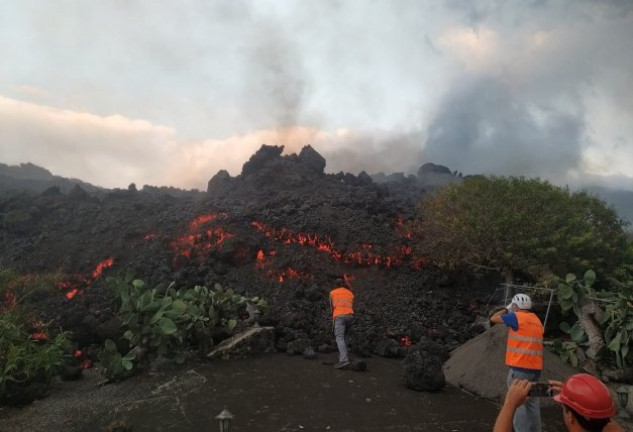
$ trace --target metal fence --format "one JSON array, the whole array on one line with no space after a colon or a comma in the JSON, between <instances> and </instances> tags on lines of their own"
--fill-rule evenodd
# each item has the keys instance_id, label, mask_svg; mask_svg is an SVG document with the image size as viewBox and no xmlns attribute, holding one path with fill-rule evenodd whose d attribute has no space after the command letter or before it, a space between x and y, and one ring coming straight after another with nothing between
<instances>
[{"instance_id":1,"label":"metal fence","mask_svg":"<svg viewBox=\"0 0 633 432\"><path fill-rule=\"evenodd\" d=\"M551 288L539 287L526 285L502 284L493 293L488 300L488 304L496 298L499 292L503 291L503 306L507 305L515 294L520 293L528 294L534 300L534 294L539 293L543 293L547 296L549 294L548 304L544 320L543 321L543 327L545 330L553 300L555 289Z\"/></svg>"}]
</instances>

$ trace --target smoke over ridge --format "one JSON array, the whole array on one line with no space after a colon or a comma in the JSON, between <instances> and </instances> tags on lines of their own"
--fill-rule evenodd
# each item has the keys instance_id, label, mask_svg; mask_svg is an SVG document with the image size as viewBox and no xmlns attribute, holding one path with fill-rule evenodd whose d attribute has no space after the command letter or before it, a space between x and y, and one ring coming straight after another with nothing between
<instances>
[{"instance_id":1,"label":"smoke over ridge","mask_svg":"<svg viewBox=\"0 0 633 432\"><path fill-rule=\"evenodd\" d=\"M204 189L207 180L221 168L238 175L242 165L261 144L284 145L288 154L310 144L327 159L327 172L412 172L428 161L468 174L543 176L557 183L596 183L633 189L629 166L633 165L633 61L628 45L633 35L633 5L627 1L534 1L511 4L495 2L368 2L331 0L302 2L248 1L191 3L184 7L150 3L52 6L0 8L0 56L17 60L0 66L0 162L11 164L33 162L61 175L79 178L107 187L124 187L130 183Z\"/></svg>"}]
</instances>

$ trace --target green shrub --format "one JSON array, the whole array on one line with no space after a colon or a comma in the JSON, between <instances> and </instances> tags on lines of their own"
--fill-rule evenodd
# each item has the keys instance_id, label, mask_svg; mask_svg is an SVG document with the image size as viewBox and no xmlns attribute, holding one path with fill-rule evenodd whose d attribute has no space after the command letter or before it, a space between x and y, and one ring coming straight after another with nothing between
<instances>
[{"instance_id":1,"label":"green shrub","mask_svg":"<svg viewBox=\"0 0 633 432\"><path fill-rule=\"evenodd\" d=\"M114 341L108 340L99 357L105 369L105 375L110 380L122 379L137 371L145 368L152 359L159 357L168 358L179 364L184 362L187 352L197 349L200 355L205 356L216 340L232 335L236 331L240 316L246 309L247 304L251 303L263 311L267 310L267 302L257 297L248 298L229 289L225 290L217 283L212 290L202 285L187 289L177 289L174 283L167 286L161 284L153 288L147 287L144 281L137 279L128 274L125 278L107 278L120 303L119 315L125 330L123 337L129 348L127 354L121 356Z\"/></svg>"},{"instance_id":2,"label":"green shrub","mask_svg":"<svg viewBox=\"0 0 633 432\"><path fill-rule=\"evenodd\" d=\"M53 377L59 374L70 358L70 343L66 333L60 333L52 339L47 338L48 331L44 328L40 329L39 333L31 333L27 322L23 320L24 315L16 307L10 310L0 311L0 402L10 404L30 402L30 400L24 400L22 394L27 387L35 383L40 383L47 386Z\"/></svg>"},{"instance_id":3,"label":"green shrub","mask_svg":"<svg viewBox=\"0 0 633 432\"><path fill-rule=\"evenodd\" d=\"M124 356L119 353L115 343L109 339L105 341L104 348L99 352L98 357L104 369L104 374L108 380L113 381L125 378L131 375L134 367L133 362L136 353L130 352Z\"/></svg>"},{"instance_id":4,"label":"green shrub","mask_svg":"<svg viewBox=\"0 0 633 432\"><path fill-rule=\"evenodd\" d=\"M630 278L624 281L610 280L612 290L597 290L593 287L597 277L593 270L587 270L582 279L578 279L574 274L568 274L565 279L560 282L558 289L558 297L561 308L564 313L573 311L576 321L571 325L563 321L560 326L561 330L569 335L571 341L557 342L554 347L564 361L570 362L574 367L580 363L579 358L589 357L591 360L598 361L603 369L607 367L609 362L613 359L617 368L621 369L630 366L633 361L630 349L633 339L633 282Z\"/></svg>"}]
</instances>

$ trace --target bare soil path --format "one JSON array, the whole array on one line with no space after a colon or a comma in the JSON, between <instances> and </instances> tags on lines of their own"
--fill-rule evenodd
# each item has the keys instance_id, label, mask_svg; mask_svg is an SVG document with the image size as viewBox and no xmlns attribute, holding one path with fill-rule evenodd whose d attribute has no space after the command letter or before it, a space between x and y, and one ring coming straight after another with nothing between
<instances>
[{"instance_id":1,"label":"bare soil path","mask_svg":"<svg viewBox=\"0 0 633 432\"><path fill-rule=\"evenodd\" d=\"M219 429L214 418L225 407L234 415L231 432L318 431L344 432L411 431L491 431L498 411L498 405L450 386L437 393L416 392L405 388L401 378L401 360L376 357L366 359L367 371L338 370L332 367L336 354L321 354L313 360L279 354L264 354L253 358L186 365L182 367L166 366L155 372L132 378L120 383L98 386L101 377L98 371L90 370L81 381L57 383L50 397L24 408L0 408L0 432L86 431L127 430L136 432L163 431L214 432ZM544 409L543 416L548 430L560 430L559 409ZM114 424L124 425L129 429L112 429Z\"/></svg>"}]
</instances>

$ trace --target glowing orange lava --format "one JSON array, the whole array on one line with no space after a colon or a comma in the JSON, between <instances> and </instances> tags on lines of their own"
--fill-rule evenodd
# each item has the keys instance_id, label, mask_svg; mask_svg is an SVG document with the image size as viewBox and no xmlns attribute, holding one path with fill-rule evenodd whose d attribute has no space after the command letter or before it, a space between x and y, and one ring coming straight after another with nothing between
<instances>
[{"instance_id":1,"label":"glowing orange lava","mask_svg":"<svg viewBox=\"0 0 633 432\"><path fill-rule=\"evenodd\" d=\"M171 244L172 249L176 256L182 256L189 259L193 256L195 252L204 252L215 248L219 248L225 240L235 236L221 228L210 228L203 226L226 216L226 213L214 213L200 216L197 217L189 223L190 231L174 240Z\"/></svg>"},{"instance_id":2,"label":"glowing orange lava","mask_svg":"<svg viewBox=\"0 0 633 432\"><path fill-rule=\"evenodd\" d=\"M32 339L39 341L46 341L48 337L46 333L44 332L36 332L32 333Z\"/></svg>"},{"instance_id":3,"label":"glowing orange lava","mask_svg":"<svg viewBox=\"0 0 633 432\"><path fill-rule=\"evenodd\" d=\"M114 264L114 262L113 258L107 258L107 259L99 263L95 269L92 274L92 278L95 279L101 276L103 269L110 267Z\"/></svg>"},{"instance_id":4,"label":"glowing orange lava","mask_svg":"<svg viewBox=\"0 0 633 432\"><path fill-rule=\"evenodd\" d=\"M64 296L68 299L71 299L78 295L82 294L84 289L88 286L95 280L100 277L105 269L111 267L114 263L114 259L110 257L97 264L91 275L89 278L79 275L72 275L69 279L55 283L58 289L66 291Z\"/></svg>"},{"instance_id":5,"label":"glowing orange lava","mask_svg":"<svg viewBox=\"0 0 633 432\"><path fill-rule=\"evenodd\" d=\"M364 267L369 266L380 266L389 268L393 267L402 266L408 258L413 258L413 268L419 270L426 261L422 258L412 257L412 247L408 245L401 245L396 248L396 252L392 255L384 255L373 252L373 245L365 243L360 244L357 251L343 252L337 249L334 245L329 236L320 236L316 234L303 233L301 232L296 233L284 227L278 229L270 227L263 223L258 221L254 221L250 224L261 232L267 237L277 242L285 244L297 244L303 246L309 246L321 251L329 254L332 258L345 264L360 266Z\"/></svg>"}]
</instances>

